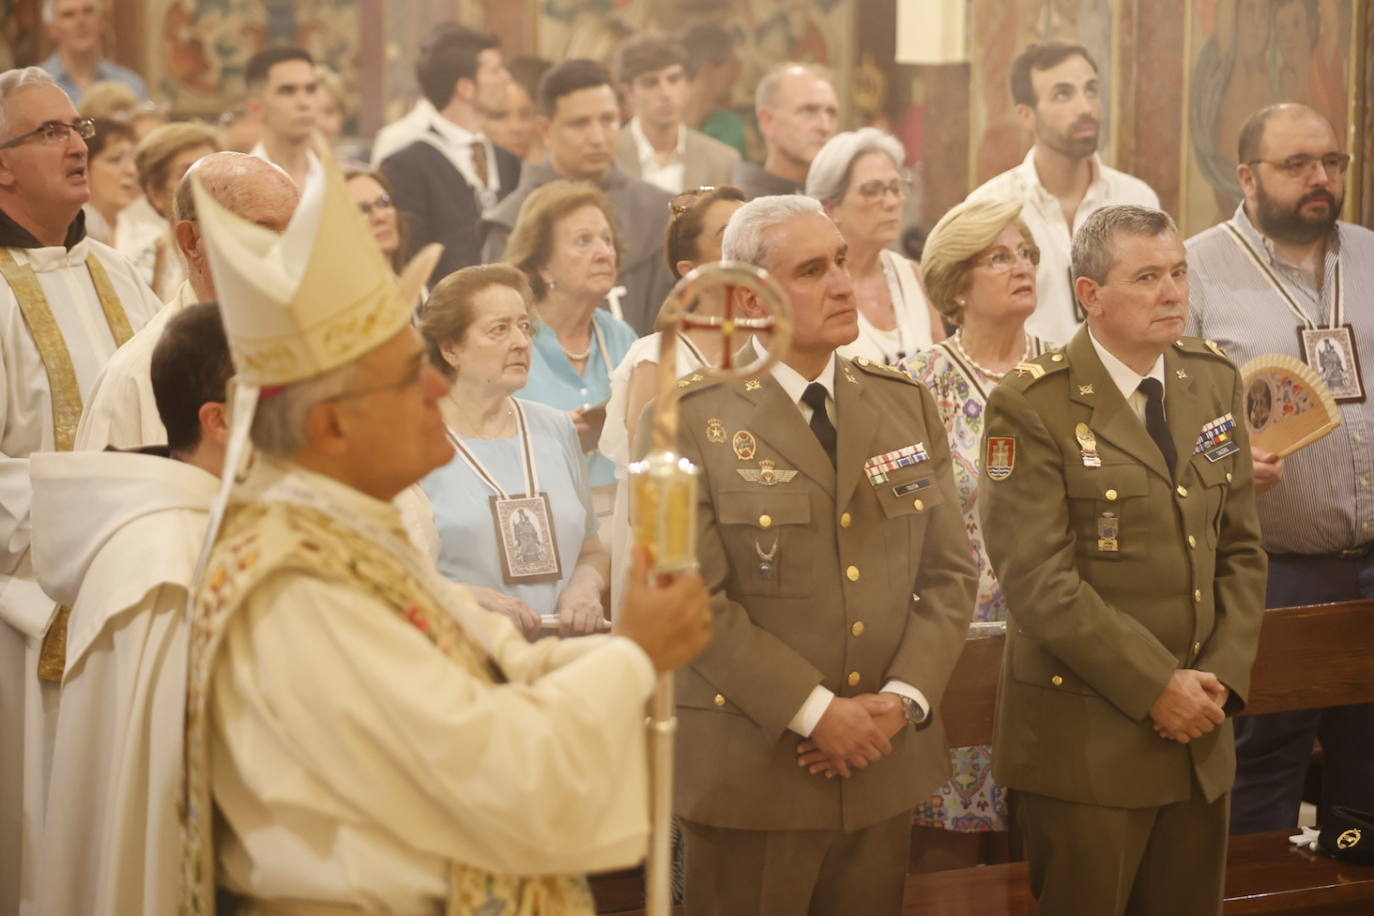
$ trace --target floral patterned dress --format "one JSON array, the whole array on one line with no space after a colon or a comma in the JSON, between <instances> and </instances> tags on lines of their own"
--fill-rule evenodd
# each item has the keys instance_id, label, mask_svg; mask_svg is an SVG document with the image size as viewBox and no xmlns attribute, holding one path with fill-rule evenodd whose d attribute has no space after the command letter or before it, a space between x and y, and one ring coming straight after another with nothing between
<instances>
[{"instance_id":1,"label":"floral patterned dress","mask_svg":"<svg viewBox=\"0 0 1374 916\"><path fill-rule=\"evenodd\" d=\"M953 341L944 341L903 360L897 368L928 387L941 414L949 440L954 480L979 576L974 621L1005 621L1007 608L1001 588L988 560L978 514L977 489L987 395L999 380L971 363ZM994 782L991 773L991 745L951 748L952 779L915 810L914 823L964 833L1008 830L1005 789ZM1040 355L1049 347L1031 336L1029 356Z\"/></svg>"}]
</instances>

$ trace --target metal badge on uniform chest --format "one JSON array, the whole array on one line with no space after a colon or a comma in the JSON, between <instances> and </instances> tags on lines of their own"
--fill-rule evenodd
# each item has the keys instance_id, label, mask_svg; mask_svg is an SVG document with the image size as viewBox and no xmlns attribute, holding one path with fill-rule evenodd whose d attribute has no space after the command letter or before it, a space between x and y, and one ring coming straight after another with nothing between
<instances>
[{"instance_id":1,"label":"metal badge on uniform chest","mask_svg":"<svg viewBox=\"0 0 1374 916\"><path fill-rule=\"evenodd\" d=\"M766 579L771 578L774 570L774 565L778 551L779 539L775 537L770 547L765 551L756 538L754 546L759 563L758 570L759 576Z\"/></svg>"},{"instance_id":2,"label":"metal badge on uniform chest","mask_svg":"<svg viewBox=\"0 0 1374 916\"><path fill-rule=\"evenodd\" d=\"M1102 464L1097 448L1095 436L1088 425L1080 422L1075 426L1075 436L1080 448L1083 466L1091 468L1100 468Z\"/></svg>"},{"instance_id":3,"label":"metal badge on uniform chest","mask_svg":"<svg viewBox=\"0 0 1374 916\"><path fill-rule=\"evenodd\" d=\"M1097 544L1099 552L1119 552L1119 518L1112 512L1104 512L1098 519L1098 540Z\"/></svg>"},{"instance_id":4,"label":"metal badge on uniform chest","mask_svg":"<svg viewBox=\"0 0 1374 916\"><path fill-rule=\"evenodd\" d=\"M752 460L756 454L757 444L754 435L746 430L742 430L735 433L732 440L732 446L735 454L738 459L746 461Z\"/></svg>"}]
</instances>

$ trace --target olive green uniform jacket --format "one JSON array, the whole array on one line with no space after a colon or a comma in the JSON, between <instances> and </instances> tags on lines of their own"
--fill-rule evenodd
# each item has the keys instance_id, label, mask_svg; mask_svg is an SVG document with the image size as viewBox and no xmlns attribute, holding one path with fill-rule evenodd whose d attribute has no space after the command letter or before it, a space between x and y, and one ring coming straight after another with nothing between
<instances>
[{"instance_id":1,"label":"olive green uniform jacket","mask_svg":"<svg viewBox=\"0 0 1374 916\"><path fill-rule=\"evenodd\" d=\"M1165 411L1179 462L1171 468L1103 366L1084 327L1062 351L1041 356L1008 375L988 399L980 489L981 514L988 553L1007 598L1009 619L993 749L994 776L1008 787L1081 803L1118 807L1153 807L1190 799L1194 776L1208 802L1230 789L1236 759L1230 720L1186 746L1157 736L1149 712L1177 668L1210 670L1230 689L1227 713L1243 709L1263 611L1267 560L1260 546L1248 437L1244 426L1240 374L1213 344L1182 338L1165 353ZM1205 425L1230 413L1235 420L1230 446L1197 451ZM1076 426L1089 428L1102 466L1087 466Z\"/></svg>"},{"instance_id":2,"label":"olive green uniform jacket","mask_svg":"<svg viewBox=\"0 0 1374 916\"><path fill-rule=\"evenodd\" d=\"M713 642L678 678L677 812L690 820L719 827L754 830L857 830L908 810L947 778L950 766L938 706L963 644L974 601L976 574L953 482L949 451L941 419L927 390L894 370L837 357L834 390L838 442L835 468L796 406L770 374L740 386L689 380L679 407L681 453L701 469L698 552L703 576L714 597ZM879 691L892 678L919 688L931 705L933 722L918 732L907 726L893 739L893 754L843 780L810 775L796 764L799 736L787 727L818 683L844 698ZM929 457L892 471L888 480L874 485L863 468L869 458L920 443ZM760 556L776 550L766 572Z\"/></svg>"}]
</instances>

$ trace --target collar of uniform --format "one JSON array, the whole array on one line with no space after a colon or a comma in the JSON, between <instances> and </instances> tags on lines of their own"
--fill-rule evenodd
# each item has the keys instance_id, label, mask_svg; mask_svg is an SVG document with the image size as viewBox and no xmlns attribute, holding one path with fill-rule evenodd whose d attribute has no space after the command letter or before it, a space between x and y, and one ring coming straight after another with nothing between
<instances>
[{"instance_id":1,"label":"collar of uniform","mask_svg":"<svg viewBox=\"0 0 1374 916\"><path fill-rule=\"evenodd\" d=\"M472 132L450 120L441 113L436 111L429 121L429 128L435 133L446 143L451 145L455 148L466 148L477 142L485 142L487 138L480 132Z\"/></svg>"},{"instance_id":2,"label":"collar of uniform","mask_svg":"<svg viewBox=\"0 0 1374 916\"><path fill-rule=\"evenodd\" d=\"M1141 382L1146 378L1155 378L1163 386L1165 382L1163 353L1158 357L1147 374L1141 376L1104 347L1089 330L1088 335L1097 354L1109 376L1116 385L1128 403L1137 390Z\"/></svg>"},{"instance_id":3,"label":"collar of uniform","mask_svg":"<svg viewBox=\"0 0 1374 916\"><path fill-rule=\"evenodd\" d=\"M636 145L638 158L642 170L657 168L657 152L644 133L640 122L637 116L628 121L627 128ZM686 129L685 124L680 124L673 162L682 162L685 156L686 136Z\"/></svg>"},{"instance_id":4,"label":"collar of uniform","mask_svg":"<svg viewBox=\"0 0 1374 916\"><path fill-rule=\"evenodd\" d=\"M1033 144L1022 163L1014 168L1027 188L1032 190L1044 200L1058 200L1042 185L1035 162L1035 156L1038 146ZM1105 196L1107 192L1106 179L1100 158L1095 152L1091 158L1093 178L1085 195L1085 200L1094 195Z\"/></svg>"},{"instance_id":5,"label":"collar of uniform","mask_svg":"<svg viewBox=\"0 0 1374 916\"><path fill-rule=\"evenodd\" d=\"M0 247L8 248L39 249L45 247L29 232L2 210L0 210ZM78 212L68 229L64 245L69 250L86 238L86 216L84 210Z\"/></svg>"},{"instance_id":6,"label":"collar of uniform","mask_svg":"<svg viewBox=\"0 0 1374 916\"><path fill-rule=\"evenodd\" d=\"M826 390L828 398L833 405L835 398L834 381L836 361L833 352L824 369L814 380L808 380L786 363L779 361L772 366L770 373L794 404L800 405L802 397L806 389L813 381L822 385ZM752 339L756 354L760 352L761 348L756 337Z\"/></svg>"}]
</instances>

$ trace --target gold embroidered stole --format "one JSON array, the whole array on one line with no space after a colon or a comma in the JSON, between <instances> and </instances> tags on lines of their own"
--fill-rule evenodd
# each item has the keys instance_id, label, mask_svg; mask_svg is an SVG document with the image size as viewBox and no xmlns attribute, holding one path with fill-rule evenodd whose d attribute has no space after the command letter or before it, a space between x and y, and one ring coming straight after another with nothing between
<instances>
[{"instance_id":1,"label":"gold embroidered stole","mask_svg":"<svg viewBox=\"0 0 1374 916\"><path fill-rule=\"evenodd\" d=\"M44 366L49 385L55 447L57 451L72 451L83 407L79 387L71 358L61 331L35 272L26 264L20 264L8 249L0 248L0 273L11 288ZM94 254L87 254L86 265L103 312L117 348L132 337L132 328L105 269ZM38 665L38 675L41 679L60 682L64 674L67 625L70 609L61 605L43 638Z\"/></svg>"},{"instance_id":2,"label":"gold embroidered stole","mask_svg":"<svg viewBox=\"0 0 1374 916\"><path fill-rule=\"evenodd\" d=\"M273 572L291 569L351 587L380 601L420 631L447 656L485 684L495 684L500 673L408 565L389 550L326 513L304 505L272 501L231 508L205 574L194 595L187 684L186 791L182 913L213 916L215 909L214 809L209 761L210 697L215 662L231 621L256 587ZM583 877L525 877L492 875L455 862L451 864L448 916L593 916L595 904Z\"/></svg>"}]
</instances>

